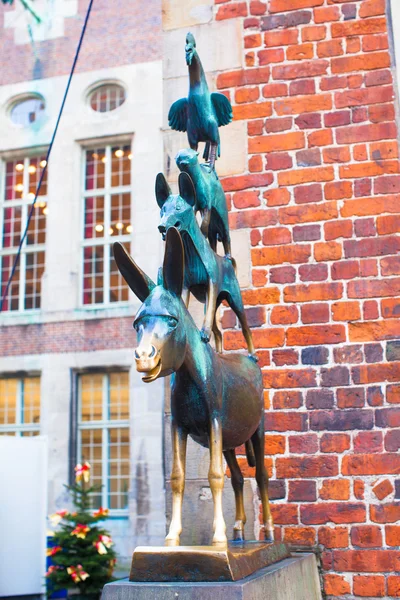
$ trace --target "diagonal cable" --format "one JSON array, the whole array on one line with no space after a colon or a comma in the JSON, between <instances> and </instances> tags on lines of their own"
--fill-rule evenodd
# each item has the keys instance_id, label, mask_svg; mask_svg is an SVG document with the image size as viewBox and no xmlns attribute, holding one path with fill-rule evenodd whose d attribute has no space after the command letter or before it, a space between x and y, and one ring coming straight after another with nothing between
<instances>
[{"instance_id":1,"label":"diagonal cable","mask_svg":"<svg viewBox=\"0 0 400 600\"><path fill-rule=\"evenodd\" d=\"M2 312L5 300L6 300L11 283L13 277L17 268L23 244L26 238L29 226L40 189L47 169L48 162L55 139L70 87L78 59L89 19L94 0L90 0L88 7L79 41L68 80L54 130L46 155L46 164L42 170L34 198L31 205L26 226L20 241L11 272L6 286L0 302L0 312Z\"/></svg>"}]
</instances>

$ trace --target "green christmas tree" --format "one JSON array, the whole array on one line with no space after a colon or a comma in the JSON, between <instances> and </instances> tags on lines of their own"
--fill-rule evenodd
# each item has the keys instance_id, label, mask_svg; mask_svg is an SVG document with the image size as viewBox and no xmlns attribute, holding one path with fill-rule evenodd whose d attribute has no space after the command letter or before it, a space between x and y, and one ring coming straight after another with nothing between
<instances>
[{"instance_id":1,"label":"green christmas tree","mask_svg":"<svg viewBox=\"0 0 400 600\"><path fill-rule=\"evenodd\" d=\"M97 600L104 585L112 580L112 574L116 559L116 554L113 548L113 542L108 532L97 524L108 517L108 510L101 508L95 511L91 507L91 496L94 492L98 492L101 486L90 486L90 465L86 461L83 465L79 464L75 467L76 481L74 485L64 486L71 492L75 512L60 510L50 516L52 523L59 526L53 537L54 546L48 549L48 556L52 557L53 564L49 568L46 574L49 584L49 594L62 589L73 589L78 590L79 595L87 599Z\"/></svg>"}]
</instances>

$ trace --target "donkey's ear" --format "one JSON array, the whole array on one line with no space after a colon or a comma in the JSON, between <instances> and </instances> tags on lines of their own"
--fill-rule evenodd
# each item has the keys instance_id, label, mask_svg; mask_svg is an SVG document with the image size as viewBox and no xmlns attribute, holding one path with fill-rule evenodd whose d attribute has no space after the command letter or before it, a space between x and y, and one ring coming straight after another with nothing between
<instances>
[{"instance_id":1,"label":"donkey's ear","mask_svg":"<svg viewBox=\"0 0 400 600\"><path fill-rule=\"evenodd\" d=\"M196 204L196 193L194 185L192 180L190 176L185 172L180 173L178 180L179 191L180 196L189 204L194 207Z\"/></svg>"},{"instance_id":2,"label":"donkey's ear","mask_svg":"<svg viewBox=\"0 0 400 600\"><path fill-rule=\"evenodd\" d=\"M174 227L170 227L167 232L166 237L165 253L163 265L163 285L165 289L180 297L182 292L184 275L184 250L182 241L179 231Z\"/></svg>"},{"instance_id":3,"label":"donkey's ear","mask_svg":"<svg viewBox=\"0 0 400 600\"><path fill-rule=\"evenodd\" d=\"M119 270L127 283L136 296L143 302L154 288L155 284L136 264L130 256L122 244L116 241L113 245L113 251L115 260Z\"/></svg>"},{"instance_id":4,"label":"donkey's ear","mask_svg":"<svg viewBox=\"0 0 400 600\"><path fill-rule=\"evenodd\" d=\"M161 209L167 199L172 193L170 188L166 180L164 175L159 172L156 178L155 188L155 192L157 203Z\"/></svg>"}]
</instances>

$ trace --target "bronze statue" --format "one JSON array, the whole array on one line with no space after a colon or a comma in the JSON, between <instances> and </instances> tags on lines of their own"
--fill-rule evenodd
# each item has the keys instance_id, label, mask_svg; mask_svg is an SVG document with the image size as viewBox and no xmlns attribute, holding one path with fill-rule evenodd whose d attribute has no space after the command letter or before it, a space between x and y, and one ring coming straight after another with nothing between
<instances>
[{"instance_id":1,"label":"bronze statue","mask_svg":"<svg viewBox=\"0 0 400 600\"><path fill-rule=\"evenodd\" d=\"M210 168L214 168L216 157L220 155L220 146L219 127L229 124L232 119L232 107L226 96L220 93L210 93L208 87L201 61L196 49L196 44L193 34L187 33L185 51L187 64L189 69L189 78L190 82L188 98L182 98L173 103L168 114L169 125L174 129L180 131L187 131L190 148L197 150L199 142L206 142L203 158L210 161Z\"/></svg>"},{"instance_id":2,"label":"bronze statue","mask_svg":"<svg viewBox=\"0 0 400 600\"><path fill-rule=\"evenodd\" d=\"M216 252L218 240L222 242L226 258L231 258L231 246L226 198L220 181L215 169L211 169L207 164L200 164L198 160L198 153L191 149L182 149L175 158L178 167L181 172L186 172L192 179L196 192L196 201L195 212L200 211L202 216L202 220L200 228L203 234L208 238L211 248Z\"/></svg>"},{"instance_id":3,"label":"bronze statue","mask_svg":"<svg viewBox=\"0 0 400 600\"><path fill-rule=\"evenodd\" d=\"M185 251L184 300L188 307L190 291L201 302L205 303L205 315L201 333L202 340L207 343L210 339L211 329L214 333L217 351L222 353L222 337L215 323L215 313L222 301L226 300L238 318L248 347L249 354L256 360L254 346L250 329L248 325L240 290L232 260L218 255L214 252L199 228L193 208L197 205L195 188L189 175L183 171L178 178L180 195L173 195L169 186L163 174L157 174L155 190L157 202L161 209L161 221L158 230L165 236L170 227L174 227L181 232Z\"/></svg>"},{"instance_id":4,"label":"bronze statue","mask_svg":"<svg viewBox=\"0 0 400 600\"><path fill-rule=\"evenodd\" d=\"M224 482L223 454L230 468L236 503L235 539L243 540L244 524L246 520L243 501L243 479L235 454L235 448L245 443L254 450L257 482L262 501L265 536L268 541L273 541L273 526L267 490L268 478L264 463L264 417L262 377L260 368L249 357L234 353L223 355L217 354L209 344L203 343L201 335L181 298L184 281L184 248L178 229L171 227L167 229L162 284L157 286L138 267L120 243L114 243L114 256L119 269L133 292L143 303L134 320L134 326L137 333L138 345L134 352L137 370L143 374L143 381L148 383L175 372L171 394L173 465L171 480L173 501L171 522L166 541L167 545L178 546L182 529L181 516L185 477L186 442L188 434L198 443L210 450L209 481L214 503L213 545L227 544L226 529L222 507L222 493ZM182 188L191 180L185 175L181 175L180 188L183 195L194 203L193 191L185 192Z\"/></svg>"}]
</instances>

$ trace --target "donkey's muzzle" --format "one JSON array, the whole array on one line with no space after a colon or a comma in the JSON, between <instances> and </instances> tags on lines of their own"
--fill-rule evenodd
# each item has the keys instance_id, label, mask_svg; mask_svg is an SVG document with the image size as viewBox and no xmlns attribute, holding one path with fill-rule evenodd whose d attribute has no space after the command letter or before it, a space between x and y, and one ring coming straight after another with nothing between
<instances>
[{"instance_id":1,"label":"donkey's muzzle","mask_svg":"<svg viewBox=\"0 0 400 600\"><path fill-rule=\"evenodd\" d=\"M145 373L143 377L143 381L148 382L152 381L157 378L161 370L161 358L159 353L155 347L152 344L150 347L145 349L139 348L135 349L134 354L135 359L136 363L136 368L138 372Z\"/></svg>"}]
</instances>

